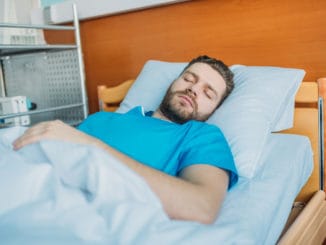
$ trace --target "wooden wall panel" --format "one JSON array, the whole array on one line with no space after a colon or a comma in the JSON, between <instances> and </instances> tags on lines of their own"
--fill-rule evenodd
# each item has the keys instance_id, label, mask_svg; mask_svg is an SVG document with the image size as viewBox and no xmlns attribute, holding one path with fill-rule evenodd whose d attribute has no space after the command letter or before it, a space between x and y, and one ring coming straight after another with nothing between
<instances>
[{"instance_id":1,"label":"wooden wall panel","mask_svg":"<svg viewBox=\"0 0 326 245\"><path fill-rule=\"evenodd\" d=\"M271 65L302 68L307 71L306 80L313 80L326 75L326 0L277 0L273 1L265 0L198 0L178 4L85 21L81 23L81 31L84 55L90 109L91 113L97 110L96 86L100 84L115 85L125 80L136 76L147 59L158 59L170 61L185 61L200 54L206 54L220 58L229 64L241 63L251 65Z\"/></svg>"}]
</instances>

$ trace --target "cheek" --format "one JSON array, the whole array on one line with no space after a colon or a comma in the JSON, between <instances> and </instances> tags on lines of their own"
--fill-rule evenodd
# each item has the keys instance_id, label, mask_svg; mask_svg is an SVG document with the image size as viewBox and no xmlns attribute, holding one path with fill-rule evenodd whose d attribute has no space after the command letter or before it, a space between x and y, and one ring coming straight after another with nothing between
<instances>
[{"instance_id":1,"label":"cheek","mask_svg":"<svg viewBox=\"0 0 326 245\"><path fill-rule=\"evenodd\" d=\"M183 91L186 89L182 86L173 86L171 89L172 92L176 92Z\"/></svg>"},{"instance_id":2,"label":"cheek","mask_svg":"<svg viewBox=\"0 0 326 245\"><path fill-rule=\"evenodd\" d=\"M171 88L174 91L182 91L186 89L189 85L189 83L187 83L181 80L175 80L172 85Z\"/></svg>"},{"instance_id":3,"label":"cheek","mask_svg":"<svg viewBox=\"0 0 326 245\"><path fill-rule=\"evenodd\" d=\"M217 106L217 103L211 101L206 99L201 99L203 100L198 101L198 112L202 114L209 114L213 112Z\"/></svg>"}]
</instances>

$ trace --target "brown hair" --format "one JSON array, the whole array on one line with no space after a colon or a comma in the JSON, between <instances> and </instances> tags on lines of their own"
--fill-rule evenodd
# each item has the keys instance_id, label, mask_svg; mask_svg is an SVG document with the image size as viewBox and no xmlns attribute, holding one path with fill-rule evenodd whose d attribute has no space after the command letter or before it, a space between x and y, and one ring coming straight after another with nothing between
<instances>
[{"instance_id":1,"label":"brown hair","mask_svg":"<svg viewBox=\"0 0 326 245\"><path fill-rule=\"evenodd\" d=\"M215 70L221 75L224 80L226 84L226 90L222 97L222 99L220 103L221 104L232 91L234 87L234 81L233 79L234 75L227 65L220 60L215 59L210 57L206 55L201 55L203 56L199 56L196 58L192 59L184 69L181 74L186 70L192 65L195 63L203 63L207 64Z\"/></svg>"}]
</instances>

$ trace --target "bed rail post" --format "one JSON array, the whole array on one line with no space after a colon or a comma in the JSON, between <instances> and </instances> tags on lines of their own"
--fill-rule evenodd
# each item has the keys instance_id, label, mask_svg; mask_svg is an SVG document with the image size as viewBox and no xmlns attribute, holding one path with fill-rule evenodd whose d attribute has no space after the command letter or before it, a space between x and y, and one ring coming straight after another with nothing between
<instances>
[{"instance_id":1,"label":"bed rail post","mask_svg":"<svg viewBox=\"0 0 326 245\"><path fill-rule=\"evenodd\" d=\"M318 127L319 133L319 155L320 173L320 190L323 190L324 192L324 113L323 98L321 97L319 97L318 102L318 112L319 118L318 123L319 123Z\"/></svg>"}]
</instances>

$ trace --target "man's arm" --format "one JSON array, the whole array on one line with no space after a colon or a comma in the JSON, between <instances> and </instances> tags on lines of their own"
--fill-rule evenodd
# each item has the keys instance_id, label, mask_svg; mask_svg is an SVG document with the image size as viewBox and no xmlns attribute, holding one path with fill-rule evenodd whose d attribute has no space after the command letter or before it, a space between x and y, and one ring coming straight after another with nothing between
<instances>
[{"instance_id":1,"label":"man's arm","mask_svg":"<svg viewBox=\"0 0 326 245\"><path fill-rule=\"evenodd\" d=\"M80 131L60 121L53 121L38 124L30 128L19 138L13 143L14 149L18 150L26 145L45 139L55 139L96 146L103 149L120 160L144 178L154 192L157 194L161 201L164 209L170 218L176 219L197 221L201 223L208 224L214 222L227 190L229 178L227 173L223 170L209 165L197 163L186 168L180 173L179 178L174 177L147 166L131 158L99 140Z\"/></svg>"}]
</instances>

